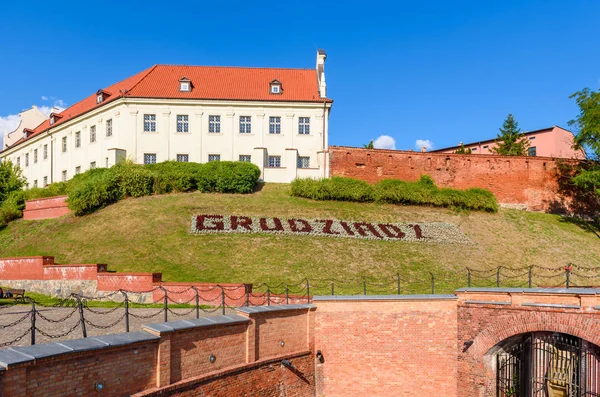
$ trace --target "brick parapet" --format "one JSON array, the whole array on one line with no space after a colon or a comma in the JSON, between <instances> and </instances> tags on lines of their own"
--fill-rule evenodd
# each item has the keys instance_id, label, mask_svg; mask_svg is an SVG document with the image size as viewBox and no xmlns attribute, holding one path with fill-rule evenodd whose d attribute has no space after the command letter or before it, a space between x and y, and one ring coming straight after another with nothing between
<instances>
[{"instance_id":1,"label":"brick parapet","mask_svg":"<svg viewBox=\"0 0 600 397\"><path fill-rule=\"evenodd\" d=\"M32 220L53 219L71 213L71 211L67 205L68 196L56 196L54 197L43 198L31 200L27 200L25 204L25 209L23 212L23 218L26 220Z\"/></svg>"}]
</instances>

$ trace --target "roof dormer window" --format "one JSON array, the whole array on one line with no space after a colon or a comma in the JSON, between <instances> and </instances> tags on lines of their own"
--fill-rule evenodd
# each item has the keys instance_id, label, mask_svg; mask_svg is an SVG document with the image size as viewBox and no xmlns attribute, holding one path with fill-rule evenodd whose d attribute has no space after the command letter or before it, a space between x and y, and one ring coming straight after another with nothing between
<instances>
[{"instance_id":1,"label":"roof dormer window","mask_svg":"<svg viewBox=\"0 0 600 397\"><path fill-rule=\"evenodd\" d=\"M96 93L96 104L99 104L105 101L106 99L110 94L109 92L105 91L106 90L99 89Z\"/></svg>"},{"instance_id":2,"label":"roof dormer window","mask_svg":"<svg viewBox=\"0 0 600 397\"><path fill-rule=\"evenodd\" d=\"M184 92L190 92L192 87L191 81L186 77L184 75L179 81L179 91Z\"/></svg>"},{"instance_id":3,"label":"roof dormer window","mask_svg":"<svg viewBox=\"0 0 600 397\"><path fill-rule=\"evenodd\" d=\"M50 117L50 125L53 125L55 122L55 117L56 116L52 115Z\"/></svg>"},{"instance_id":4,"label":"roof dormer window","mask_svg":"<svg viewBox=\"0 0 600 397\"><path fill-rule=\"evenodd\" d=\"M278 81L278 80L274 80L270 82L270 93L273 94L280 94L282 93L281 82Z\"/></svg>"},{"instance_id":5,"label":"roof dormer window","mask_svg":"<svg viewBox=\"0 0 600 397\"><path fill-rule=\"evenodd\" d=\"M51 113L49 117L49 121L50 125L56 124L54 123L63 116L59 115L61 114Z\"/></svg>"}]
</instances>

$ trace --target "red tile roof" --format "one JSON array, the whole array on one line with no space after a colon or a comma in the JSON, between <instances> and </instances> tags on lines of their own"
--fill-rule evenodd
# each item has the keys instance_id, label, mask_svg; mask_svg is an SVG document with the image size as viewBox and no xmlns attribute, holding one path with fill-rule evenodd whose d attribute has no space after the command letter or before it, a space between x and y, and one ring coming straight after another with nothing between
<instances>
[{"instance_id":1,"label":"red tile roof","mask_svg":"<svg viewBox=\"0 0 600 397\"><path fill-rule=\"evenodd\" d=\"M315 69L295 69L228 67L196 66L156 65L135 75L100 90L109 94L100 104L96 104L96 91L88 97L64 110L51 127L49 119L45 121L35 129L31 135L16 142L13 147L30 138L66 122L98 107L103 106L122 96L134 98L190 99L247 101L322 102L330 103L332 100L320 97L318 88L317 75ZM189 92L179 92L179 80L185 76L191 81L193 89ZM273 79L281 82L282 90L280 94L270 94L270 83Z\"/></svg>"}]
</instances>

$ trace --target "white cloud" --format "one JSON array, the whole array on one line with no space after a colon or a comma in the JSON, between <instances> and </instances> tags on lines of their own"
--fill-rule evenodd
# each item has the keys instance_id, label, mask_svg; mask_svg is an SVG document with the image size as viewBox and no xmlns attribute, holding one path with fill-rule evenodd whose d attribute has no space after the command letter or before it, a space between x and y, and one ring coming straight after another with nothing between
<instances>
[{"instance_id":1,"label":"white cloud","mask_svg":"<svg viewBox=\"0 0 600 397\"><path fill-rule=\"evenodd\" d=\"M41 99L45 101L49 100L48 99L48 97L46 96L41 96Z\"/></svg>"},{"instance_id":2,"label":"white cloud","mask_svg":"<svg viewBox=\"0 0 600 397\"><path fill-rule=\"evenodd\" d=\"M428 151L434 148L434 143L427 139L417 139L415 143L415 149L419 151L421 150L421 148L425 147L427 151Z\"/></svg>"},{"instance_id":3,"label":"white cloud","mask_svg":"<svg viewBox=\"0 0 600 397\"><path fill-rule=\"evenodd\" d=\"M374 148L379 149L396 149L395 146L395 139L390 136L386 135L382 135L375 139L374 142Z\"/></svg>"}]
</instances>

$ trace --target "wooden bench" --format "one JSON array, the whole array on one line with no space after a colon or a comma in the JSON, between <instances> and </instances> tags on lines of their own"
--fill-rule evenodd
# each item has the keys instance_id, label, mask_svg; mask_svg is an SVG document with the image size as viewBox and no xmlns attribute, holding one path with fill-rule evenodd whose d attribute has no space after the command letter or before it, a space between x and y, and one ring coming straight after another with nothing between
<instances>
[{"instance_id":1,"label":"wooden bench","mask_svg":"<svg viewBox=\"0 0 600 397\"><path fill-rule=\"evenodd\" d=\"M6 289L0 288L0 298L3 299L22 299L24 298L25 290L23 289Z\"/></svg>"}]
</instances>

